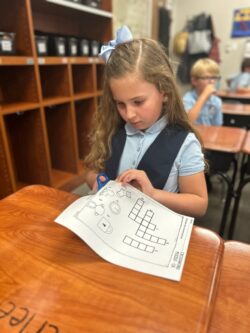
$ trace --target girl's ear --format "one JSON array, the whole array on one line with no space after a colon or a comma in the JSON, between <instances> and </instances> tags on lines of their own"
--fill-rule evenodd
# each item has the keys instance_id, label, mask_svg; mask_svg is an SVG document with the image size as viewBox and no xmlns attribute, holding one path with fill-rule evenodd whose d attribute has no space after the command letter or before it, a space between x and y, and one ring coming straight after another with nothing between
<instances>
[{"instance_id":1,"label":"girl's ear","mask_svg":"<svg viewBox=\"0 0 250 333\"><path fill-rule=\"evenodd\" d=\"M164 94L163 95L163 103L166 103L168 101L168 97L166 93Z\"/></svg>"}]
</instances>

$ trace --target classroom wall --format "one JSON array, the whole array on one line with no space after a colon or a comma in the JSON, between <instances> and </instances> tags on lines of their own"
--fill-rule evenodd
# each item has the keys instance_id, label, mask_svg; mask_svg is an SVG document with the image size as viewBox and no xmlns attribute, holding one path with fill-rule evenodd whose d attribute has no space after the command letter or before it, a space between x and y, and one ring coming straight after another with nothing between
<instances>
[{"instance_id":1,"label":"classroom wall","mask_svg":"<svg viewBox=\"0 0 250 333\"><path fill-rule=\"evenodd\" d=\"M231 38L232 23L233 13L234 9L245 8L250 7L250 3L249 0L226 1L224 0L210 0L206 1L196 0L171 0L167 1L172 5L172 12L173 18L171 30L171 35L173 36L178 32L183 29L187 20L203 12L212 15L216 34L221 41L220 44L220 50L221 62L220 66L223 79L221 83L222 88L226 87L225 78L240 71L241 61L244 55L244 51L246 40L250 40L250 37L246 38Z\"/></svg>"},{"instance_id":2,"label":"classroom wall","mask_svg":"<svg viewBox=\"0 0 250 333\"><path fill-rule=\"evenodd\" d=\"M118 25L125 24L131 25L132 30L136 37L141 37L147 35L151 30L151 37L157 39L158 35L158 6L166 6L172 10L171 38L170 47L171 51L172 41L175 34L183 29L188 19L203 12L212 15L216 34L221 41L219 45L221 60L220 66L222 75L221 88L226 88L225 78L240 71L241 62L244 55L244 50L246 42L250 37L246 38L231 38L232 22L234 9L245 8L250 6L249 0L240 0L234 1L226 0L209 0L207 1L195 0L130 0L129 1L113 0L114 32ZM173 61L174 67L177 67L180 59L171 52L170 55ZM190 85L183 85L179 82L180 89L182 93L189 89ZM152 17L145 20L150 11Z\"/></svg>"}]
</instances>

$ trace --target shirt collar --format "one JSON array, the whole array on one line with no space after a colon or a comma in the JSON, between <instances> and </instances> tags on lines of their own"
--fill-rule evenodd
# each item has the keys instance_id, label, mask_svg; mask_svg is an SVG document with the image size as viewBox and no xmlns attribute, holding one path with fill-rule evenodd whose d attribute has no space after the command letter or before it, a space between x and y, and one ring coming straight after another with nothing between
<instances>
[{"instance_id":1,"label":"shirt collar","mask_svg":"<svg viewBox=\"0 0 250 333\"><path fill-rule=\"evenodd\" d=\"M137 134L145 135L147 133L153 134L162 131L164 127L165 128L167 124L167 120L166 116L162 116L161 118L150 127L144 131L139 130L134 128L131 124L127 123L126 124L125 126L126 134L130 136Z\"/></svg>"}]
</instances>

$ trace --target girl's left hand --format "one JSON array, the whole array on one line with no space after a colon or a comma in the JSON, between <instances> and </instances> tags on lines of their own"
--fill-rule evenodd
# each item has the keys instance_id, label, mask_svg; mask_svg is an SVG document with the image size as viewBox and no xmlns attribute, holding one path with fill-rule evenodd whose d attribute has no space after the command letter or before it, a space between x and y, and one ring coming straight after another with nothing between
<instances>
[{"instance_id":1,"label":"girl's left hand","mask_svg":"<svg viewBox=\"0 0 250 333\"><path fill-rule=\"evenodd\" d=\"M129 169L124 172L118 176L116 180L122 183L128 183L137 188L147 195L152 196L154 188L151 183L147 175L144 171L140 170L133 169Z\"/></svg>"}]
</instances>

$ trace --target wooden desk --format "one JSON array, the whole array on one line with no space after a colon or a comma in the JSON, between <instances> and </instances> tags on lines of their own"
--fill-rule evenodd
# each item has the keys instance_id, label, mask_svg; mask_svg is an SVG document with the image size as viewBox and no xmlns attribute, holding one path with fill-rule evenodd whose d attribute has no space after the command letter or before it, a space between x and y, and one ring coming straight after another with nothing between
<instances>
[{"instance_id":1,"label":"wooden desk","mask_svg":"<svg viewBox=\"0 0 250 333\"><path fill-rule=\"evenodd\" d=\"M238 211L241 197L243 188L250 182L250 176L246 177L246 175L250 175L250 131L248 131L242 149L243 154L244 152L242 166L241 170L240 179L234 195L235 199L233 208L232 212L232 216L229 229L228 238L232 240L234 232ZM246 223L249 221L245 221Z\"/></svg>"},{"instance_id":2,"label":"wooden desk","mask_svg":"<svg viewBox=\"0 0 250 333\"><path fill-rule=\"evenodd\" d=\"M238 101L242 103L245 103L250 104L250 94L246 93L241 93L231 92L224 90L220 90L217 92L217 96L221 98L224 101L230 101L228 100Z\"/></svg>"},{"instance_id":3,"label":"wooden desk","mask_svg":"<svg viewBox=\"0 0 250 333\"><path fill-rule=\"evenodd\" d=\"M240 152L246 135L246 130L241 128L220 126L209 126L197 125L197 129L200 134L204 144L204 148L209 151L207 154L212 173L217 174L225 181L227 185L227 189L226 198L221 219L219 233L223 238L229 210L232 198L234 195L234 187L238 166L237 159L235 158L235 154ZM234 168L233 176L231 178L226 174L233 162Z\"/></svg>"},{"instance_id":4,"label":"wooden desk","mask_svg":"<svg viewBox=\"0 0 250 333\"><path fill-rule=\"evenodd\" d=\"M222 106L223 118L223 122L225 126L230 126L243 127L250 128L250 104L230 103L223 103Z\"/></svg>"},{"instance_id":5,"label":"wooden desk","mask_svg":"<svg viewBox=\"0 0 250 333\"><path fill-rule=\"evenodd\" d=\"M188 252L181 282L175 282L130 270L108 263L94 253L83 241L70 231L54 222L55 217L76 198L74 195L44 186L28 186L0 201L0 328L0 332L12 333L14 322L19 333L26 324L28 333L38 332L40 327L46 326L41 332L81 333L85 332L132 333L162 333L207 332L209 322L214 301L214 294L223 248L223 242L220 237L211 231L197 227L193 228Z\"/></svg>"},{"instance_id":6,"label":"wooden desk","mask_svg":"<svg viewBox=\"0 0 250 333\"><path fill-rule=\"evenodd\" d=\"M250 332L250 317L249 313L250 309L250 286L249 282L250 272L250 245L238 242L229 241L225 243L221 272L215 304L214 311L210 325L209 333L235 332L240 333L246 333Z\"/></svg>"},{"instance_id":7,"label":"wooden desk","mask_svg":"<svg viewBox=\"0 0 250 333\"><path fill-rule=\"evenodd\" d=\"M246 135L246 129L237 128L222 126L210 126L198 125L197 128L200 134L203 141L204 147L206 149L221 152L236 153L240 152Z\"/></svg>"},{"instance_id":8,"label":"wooden desk","mask_svg":"<svg viewBox=\"0 0 250 333\"><path fill-rule=\"evenodd\" d=\"M224 114L239 115L245 116L250 116L250 104L231 103L230 103L223 103L222 106L222 110Z\"/></svg>"},{"instance_id":9,"label":"wooden desk","mask_svg":"<svg viewBox=\"0 0 250 333\"><path fill-rule=\"evenodd\" d=\"M250 155L250 131L248 131L243 145L242 150L243 153Z\"/></svg>"}]
</instances>

